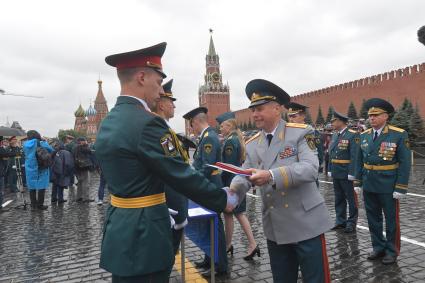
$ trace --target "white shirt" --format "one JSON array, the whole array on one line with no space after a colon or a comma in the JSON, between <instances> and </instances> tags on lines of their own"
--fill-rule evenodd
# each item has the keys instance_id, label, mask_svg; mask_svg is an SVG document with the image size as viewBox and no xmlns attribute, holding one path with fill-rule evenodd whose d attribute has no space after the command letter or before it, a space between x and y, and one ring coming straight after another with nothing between
<instances>
[{"instance_id":1,"label":"white shirt","mask_svg":"<svg viewBox=\"0 0 425 283\"><path fill-rule=\"evenodd\" d=\"M272 134L270 135L274 136L277 129L279 125L279 122L278 124L274 129L272 132L268 133L263 130L264 134L267 136L268 134Z\"/></svg>"},{"instance_id":2,"label":"white shirt","mask_svg":"<svg viewBox=\"0 0 425 283\"><path fill-rule=\"evenodd\" d=\"M120 95L122 96L131 97L139 101L144 107L147 111L152 112L150 108L148 106L146 102L142 99L134 96L128 95Z\"/></svg>"},{"instance_id":3,"label":"white shirt","mask_svg":"<svg viewBox=\"0 0 425 283\"><path fill-rule=\"evenodd\" d=\"M377 137L379 137L382 131L385 126L386 125L383 126L379 129L377 130L373 129L373 138L375 136L375 132L379 133L377 135Z\"/></svg>"},{"instance_id":4,"label":"white shirt","mask_svg":"<svg viewBox=\"0 0 425 283\"><path fill-rule=\"evenodd\" d=\"M347 128L346 126L345 128L340 131L339 130L339 135L341 135Z\"/></svg>"}]
</instances>

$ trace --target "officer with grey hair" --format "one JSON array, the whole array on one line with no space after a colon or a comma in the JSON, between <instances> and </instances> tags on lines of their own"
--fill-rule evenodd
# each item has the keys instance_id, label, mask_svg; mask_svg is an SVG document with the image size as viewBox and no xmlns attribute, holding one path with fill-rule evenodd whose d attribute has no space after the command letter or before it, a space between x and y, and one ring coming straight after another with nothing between
<instances>
[{"instance_id":1,"label":"officer with grey hair","mask_svg":"<svg viewBox=\"0 0 425 283\"><path fill-rule=\"evenodd\" d=\"M251 102L249 107L252 111L255 124L262 131L247 141L246 158L243 167L252 173L251 177L236 176L232 181L230 188L239 195L239 201L243 199L247 191L254 185L260 188L262 199L263 230L267 239L267 243L274 282L297 282L299 267L302 274L303 282L330 282L330 277L324 233L333 227L328 210L315 182L318 174L318 161L313 130L305 124L286 123L281 117L283 111L282 106L288 103L290 98L286 92L276 85L268 81L260 79L256 79L249 82L246 87L246 93Z\"/></svg>"}]
</instances>

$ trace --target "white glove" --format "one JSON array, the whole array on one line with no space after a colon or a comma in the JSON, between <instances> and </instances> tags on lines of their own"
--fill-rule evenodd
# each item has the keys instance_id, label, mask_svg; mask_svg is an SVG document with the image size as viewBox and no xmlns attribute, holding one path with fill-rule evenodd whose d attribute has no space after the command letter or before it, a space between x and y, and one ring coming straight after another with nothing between
<instances>
[{"instance_id":1,"label":"white glove","mask_svg":"<svg viewBox=\"0 0 425 283\"><path fill-rule=\"evenodd\" d=\"M361 194L362 190L362 187L354 187L354 190L358 195Z\"/></svg>"},{"instance_id":2,"label":"white glove","mask_svg":"<svg viewBox=\"0 0 425 283\"><path fill-rule=\"evenodd\" d=\"M406 197L406 194L404 194L397 192L393 192L393 198L398 200L402 199Z\"/></svg>"},{"instance_id":3,"label":"white glove","mask_svg":"<svg viewBox=\"0 0 425 283\"><path fill-rule=\"evenodd\" d=\"M330 172L328 172L327 175L328 177L332 177L332 173Z\"/></svg>"},{"instance_id":4,"label":"white glove","mask_svg":"<svg viewBox=\"0 0 425 283\"><path fill-rule=\"evenodd\" d=\"M177 224L175 224L173 228L176 230L179 230L185 227L188 223L187 217L184 221L184 222Z\"/></svg>"},{"instance_id":5,"label":"white glove","mask_svg":"<svg viewBox=\"0 0 425 283\"><path fill-rule=\"evenodd\" d=\"M351 175L348 175L348 180L350 181L354 181L355 179L355 177Z\"/></svg>"},{"instance_id":6,"label":"white glove","mask_svg":"<svg viewBox=\"0 0 425 283\"><path fill-rule=\"evenodd\" d=\"M171 216L173 215L177 215L178 213L179 212L172 209L168 208L169 214L171 225L170 229L171 228L173 228L175 224L175 221L173 217Z\"/></svg>"}]
</instances>

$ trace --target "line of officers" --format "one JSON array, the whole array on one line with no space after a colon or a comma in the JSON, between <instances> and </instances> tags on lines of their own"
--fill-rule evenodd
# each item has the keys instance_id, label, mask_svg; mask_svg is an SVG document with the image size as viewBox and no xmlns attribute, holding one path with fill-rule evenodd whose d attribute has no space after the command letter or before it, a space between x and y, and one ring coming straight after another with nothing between
<instances>
[{"instance_id":1,"label":"line of officers","mask_svg":"<svg viewBox=\"0 0 425 283\"><path fill-rule=\"evenodd\" d=\"M207 109L199 107L184 115L199 138L191 167L187 150L191 142L177 135L167 122L174 112L174 99L170 83L162 85L165 75L161 60L166 48L166 42L151 47L107 56L105 62L115 68L122 88L116 104L102 123L96 141L96 155L110 189L111 205L107 211L102 241L100 266L112 273L112 282L168 282L181 234L187 218L187 197L213 211L230 213L241 207L248 191L255 186L260 192L262 199L262 220L274 282L297 282L300 269L304 282L330 282L331 278L326 250L325 231L342 228L348 233L354 232L357 219L353 182L356 181L356 191L362 188L372 241L373 250L369 256L371 260L382 258L385 264L395 262L399 249L399 235L397 231L398 200L406 194L410 165L407 132L387 124L388 116L394 110L388 102L377 98L367 101L372 128L359 135L346 128L347 119L336 112L333 122L335 130L330 151L330 171L334 179L337 218L334 224L323 198L318 189L319 151L321 140L313 128L303 123L302 118L306 106L290 103L290 96L280 87L267 80L255 79L248 83L245 90L256 126L260 131L243 145L238 135L229 135L221 148L216 132L207 124ZM232 163L228 156L234 156L233 161L252 174L248 176L221 176L219 171L206 165L222 160ZM219 229L219 262L217 266L218 275L227 275L227 262L226 245L221 219ZM259 246L250 245L249 260L260 253ZM222 125L234 117L230 112L218 118ZM283 106L288 108L290 124L282 119ZM206 255L198 267L208 267L210 259ZM383 211L386 216L387 235L383 236ZM349 217L345 216L348 203ZM175 214L171 221L170 214Z\"/></svg>"}]
</instances>

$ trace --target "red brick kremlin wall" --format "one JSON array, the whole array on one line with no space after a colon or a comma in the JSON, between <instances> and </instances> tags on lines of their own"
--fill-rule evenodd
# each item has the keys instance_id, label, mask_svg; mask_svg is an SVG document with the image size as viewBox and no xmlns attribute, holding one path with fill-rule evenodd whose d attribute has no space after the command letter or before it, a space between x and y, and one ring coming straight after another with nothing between
<instances>
[{"instance_id":1,"label":"red brick kremlin wall","mask_svg":"<svg viewBox=\"0 0 425 283\"><path fill-rule=\"evenodd\" d=\"M351 101L354 102L357 112L359 113L363 99L366 100L373 97L378 97L390 101L397 109L406 97L412 102L414 107L418 104L422 118L425 118L425 63L404 68L341 84L309 92L291 97L292 101L308 106L313 121L316 120L319 106L320 104L325 119L330 105L337 111L343 114L347 114L348 108ZM236 111L236 117L239 123L247 123L251 117L251 112L248 108Z\"/></svg>"}]
</instances>

